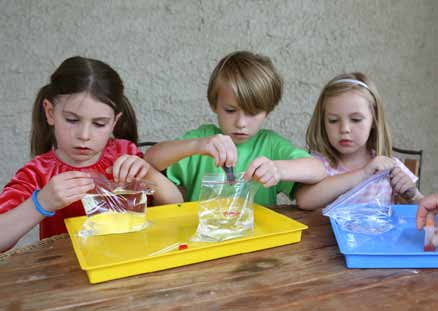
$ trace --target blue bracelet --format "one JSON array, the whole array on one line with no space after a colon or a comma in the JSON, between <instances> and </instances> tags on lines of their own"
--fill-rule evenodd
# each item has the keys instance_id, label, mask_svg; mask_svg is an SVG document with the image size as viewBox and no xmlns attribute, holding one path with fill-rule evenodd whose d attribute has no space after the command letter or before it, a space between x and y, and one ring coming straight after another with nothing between
<instances>
[{"instance_id":1,"label":"blue bracelet","mask_svg":"<svg viewBox=\"0 0 438 311\"><path fill-rule=\"evenodd\" d=\"M40 190L38 189L32 193L32 200L37 211L44 216L49 217L56 215L54 211L48 211L43 208L40 204L37 198L37 195Z\"/></svg>"}]
</instances>

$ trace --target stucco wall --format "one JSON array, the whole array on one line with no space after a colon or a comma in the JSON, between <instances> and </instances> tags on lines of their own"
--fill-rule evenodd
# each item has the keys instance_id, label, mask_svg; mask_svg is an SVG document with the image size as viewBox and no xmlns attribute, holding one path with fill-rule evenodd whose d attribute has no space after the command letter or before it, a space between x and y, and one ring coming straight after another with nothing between
<instances>
[{"instance_id":1,"label":"stucco wall","mask_svg":"<svg viewBox=\"0 0 438 311\"><path fill-rule=\"evenodd\" d=\"M12 1L0 0L0 101L2 109L0 116L0 140L1 144L0 181L3 186L28 159L28 146L32 103L38 89L47 82L49 76L62 60L75 54L105 60L116 69L125 81L128 96L134 105L138 115L141 136L143 140L157 140L170 139L201 123L214 122L215 118L206 102L206 89L209 75L216 62L227 53L239 49L245 49L269 55L285 78L284 99L265 125L286 136L303 148L305 130L320 90L327 80L342 72L358 70L368 73L376 82L385 100L387 114L395 144L400 147L425 149L422 185L423 193L438 192L438 37L438 2L434 0L368 1L359 0L283 1L101 1L30 0Z\"/></svg>"}]
</instances>

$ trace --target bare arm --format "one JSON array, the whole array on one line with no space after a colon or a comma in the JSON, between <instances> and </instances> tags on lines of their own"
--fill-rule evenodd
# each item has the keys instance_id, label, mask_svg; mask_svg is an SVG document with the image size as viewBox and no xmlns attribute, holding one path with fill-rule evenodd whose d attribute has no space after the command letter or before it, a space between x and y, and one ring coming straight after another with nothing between
<instances>
[{"instance_id":1,"label":"bare arm","mask_svg":"<svg viewBox=\"0 0 438 311\"><path fill-rule=\"evenodd\" d=\"M351 189L366 178L365 171L362 169L357 170L342 174L327 177L319 183L311 185L303 185L298 188L295 194L296 201L299 208L308 210L312 210L323 207L334 200L340 195Z\"/></svg>"},{"instance_id":2,"label":"bare arm","mask_svg":"<svg viewBox=\"0 0 438 311\"><path fill-rule=\"evenodd\" d=\"M345 173L333 176L329 176L317 184L313 185L302 185L297 191L295 195L298 207L308 210L312 210L323 207L333 201L340 195L351 189L375 173L386 169L390 169L394 167L395 163L392 159L384 156L377 156L362 168Z\"/></svg>"},{"instance_id":3,"label":"bare arm","mask_svg":"<svg viewBox=\"0 0 438 311\"><path fill-rule=\"evenodd\" d=\"M217 166L235 166L237 159L237 149L230 136L218 134L217 135L195 139L191 139L176 141L167 141L159 143L151 147L146 151L145 160L148 162L158 170L161 171L173 164L186 157L191 156L196 154L201 155L207 155L214 158Z\"/></svg>"},{"instance_id":4,"label":"bare arm","mask_svg":"<svg viewBox=\"0 0 438 311\"><path fill-rule=\"evenodd\" d=\"M249 180L252 179L257 181L267 188L275 185L282 180L306 183L316 183L325 177L325 169L321 161L311 158L306 158L290 160L271 160L265 157L259 157L252 161L244 175L245 180Z\"/></svg>"},{"instance_id":5,"label":"bare arm","mask_svg":"<svg viewBox=\"0 0 438 311\"><path fill-rule=\"evenodd\" d=\"M318 182L322 180L326 175L325 169L321 161L317 159L313 158L299 158L301 159L287 160L282 160L274 161L280 173L280 180L292 181L297 182L309 184L313 184Z\"/></svg>"},{"instance_id":6,"label":"bare arm","mask_svg":"<svg viewBox=\"0 0 438 311\"><path fill-rule=\"evenodd\" d=\"M158 170L161 171L173 164L186 157L196 154L197 150L196 147L197 139L189 139L191 140L171 141L167 141L161 142L152 146L146 151L145 156L145 160L148 162Z\"/></svg>"},{"instance_id":7,"label":"bare arm","mask_svg":"<svg viewBox=\"0 0 438 311\"><path fill-rule=\"evenodd\" d=\"M48 211L55 211L69 205L74 202L81 199L88 191L94 188L94 184L88 173L73 171L60 174L52 178L46 186L37 194L37 198L41 206ZM31 198L5 213L0 215L0 252L12 246L25 234L45 218L37 211Z\"/></svg>"},{"instance_id":8,"label":"bare arm","mask_svg":"<svg viewBox=\"0 0 438 311\"><path fill-rule=\"evenodd\" d=\"M44 218L35 208L31 199L25 201L14 209L0 215L0 252L1 252L11 247L22 237L36 225L40 223Z\"/></svg>"},{"instance_id":9,"label":"bare arm","mask_svg":"<svg viewBox=\"0 0 438 311\"><path fill-rule=\"evenodd\" d=\"M152 167L150 167L146 176L146 179L152 182L157 185L154 195L154 201L159 205L178 203L183 202L183 198L182 194L176 185L175 185L168 179L162 174Z\"/></svg>"}]
</instances>

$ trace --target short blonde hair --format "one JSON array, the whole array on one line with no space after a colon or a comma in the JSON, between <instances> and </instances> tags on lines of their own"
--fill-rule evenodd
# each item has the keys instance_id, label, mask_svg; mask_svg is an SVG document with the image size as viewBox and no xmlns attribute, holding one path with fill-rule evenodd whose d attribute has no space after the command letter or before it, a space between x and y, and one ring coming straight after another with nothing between
<instances>
[{"instance_id":1,"label":"short blonde hair","mask_svg":"<svg viewBox=\"0 0 438 311\"><path fill-rule=\"evenodd\" d=\"M330 162L333 167L337 166L340 153L330 144L325 127L325 116L327 99L333 97L349 92L353 91L361 95L370 104L370 108L373 120L370 135L367 142L367 150L374 150L376 155L380 155L392 157L392 142L389 129L384 116L383 101L375 85L365 74L358 72L338 75L326 84L321 92L316 105L306 133L306 141L308 149L312 152L317 152L326 157ZM356 80L366 84L367 88L359 83L353 83L347 80ZM348 81L339 81L345 79Z\"/></svg>"},{"instance_id":2,"label":"short blonde hair","mask_svg":"<svg viewBox=\"0 0 438 311\"><path fill-rule=\"evenodd\" d=\"M270 59L267 57L246 51L238 51L229 54L220 60L211 74L208 87L207 95L209 103L212 109L215 110L217 105L217 98L220 87L224 83L228 84L232 89L240 108L246 112L253 115L263 111L270 113L280 101L282 94L283 82L281 77L275 69Z\"/></svg>"}]
</instances>

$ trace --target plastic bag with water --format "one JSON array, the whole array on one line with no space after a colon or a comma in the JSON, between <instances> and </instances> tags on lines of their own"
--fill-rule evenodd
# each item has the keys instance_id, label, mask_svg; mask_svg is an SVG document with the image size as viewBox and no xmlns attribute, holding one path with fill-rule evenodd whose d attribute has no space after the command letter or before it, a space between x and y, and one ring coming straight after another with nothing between
<instances>
[{"instance_id":1,"label":"plastic bag with water","mask_svg":"<svg viewBox=\"0 0 438 311\"><path fill-rule=\"evenodd\" d=\"M361 199L362 195L368 185L377 182L385 178L389 178L389 170L385 170L372 176L341 196L339 198L322 210L323 214L335 220L342 230L355 233L374 235L382 234L394 228L398 220L392 218L392 205L384 204L385 200L378 195L364 203ZM382 196L387 195L386 193L382 192Z\"/></svg>"},{"instance_id":2,"label":"plastic bag with water","mask_svg":"<svg viewBox=\"0 0 438 311\"><path fill-rule=\"evenodd\" d=\"M80 236L85 237L89 236L131 232L141 230L147 227L148 223L146 215L147 207L147 196L153 193L152 184L146 181L136 181L122 185L116 184L110 181L103 175L96 172L91 172L96 187L81 199L87 218L79 232Z\"/></svg>"},{"instance_id":3,"label":"plastic bag with water","mask_svg":"<svg viewBox=\"0 0 438 311\"><path fill-rule=\"evenodd\" d=\"M228 180L226 174L220 173L218 174L207 174L203 176L200 195L200 202L198 214L199 222L196 233L191 240L195 242L218 242L244 236L253 233L254 222L253 199L259 185L252 181L248 182L242 179L243 173L236 174L236 178L233 182Z\"/></svg>"}]
</instances>

